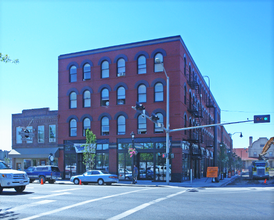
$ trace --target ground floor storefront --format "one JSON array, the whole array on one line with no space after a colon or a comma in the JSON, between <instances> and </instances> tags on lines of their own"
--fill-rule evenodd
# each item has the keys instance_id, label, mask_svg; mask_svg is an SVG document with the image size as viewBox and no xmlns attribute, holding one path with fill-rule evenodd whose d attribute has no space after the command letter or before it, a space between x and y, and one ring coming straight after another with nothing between
<instances>
[{"instance_id":1,"label":"ground floor storefront","mask_svg":"<svg viewBox=\"0 0 274 220\"><path fill-rule=\"evenodd\" d=\"M108 139L97 140L95 158L93 169L100 169L118 175L120 180L131 180L133 165L135 164L139 170L138 175L138 179L145 179L155 181L166 181L166 158L162 157L166 150L166 140L164 136L159 138L153 138L117 139L117 143L109 143ZM192 179L205 177L206 173L206 168L212 165L212 155L209 151L204 149L199 151L200 158L193 154L192 145L185 142L172 142L171 138L170 153L174 154L170 159L169 174L169 181L180 182L189 180L192 174ZM85 143L83 140L69 141L64 141L64 153L63 178L68 179L73 175L85 173L86 169L86 166L83 162L83 152ZM135 148L137 152L134 156L130 157L128 148Z\"/></svg>"}]
</instances>

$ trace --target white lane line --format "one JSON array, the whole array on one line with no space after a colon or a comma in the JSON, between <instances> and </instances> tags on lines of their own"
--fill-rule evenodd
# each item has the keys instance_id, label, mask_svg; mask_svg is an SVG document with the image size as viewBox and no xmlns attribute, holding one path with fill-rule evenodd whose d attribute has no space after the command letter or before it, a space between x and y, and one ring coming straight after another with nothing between
<instances>
[{"instance_id":1,"label":"white lane line","mask_svg":"<svg viewBox=\"0 0 274 220\"><path fill-rule=\"evenodd\" d=\"M52 192L64 192L69 191L80 190L80 188L73 188L69 189L60 190L50 191Z\"/></svg>"},{"instance_id":2,"label":"white lane line","mask_svg":"<svg viewBox=\"0 0 274 220\"><path fill-rule=\"evenodd\" d=\"M60 196L61 195L72 194L68 192L62 192L64 193L55 194L51 194L43 196L31 197L29 198L32 199L42 199L50 197Z\"/></svg>"},{"instance_id":3,"label":"white lane line","mask_svg":"<svg viewBox=\"0 0 274 220\"><path fill-rule=\"evenodd\" d=\"M176 196L185 192L187 191L182 191L180 192L166 196L166 197L159 198L155 200L151 201L147 203L145 203L139 206L124 212L120 214L115 216L108 219L106 220L119 220L128 216L149 206L159 202L170 198Z\"/></svg>"},{"instance_id":4,"label":"white lane line","mask_svg":"<svg viewBox=\"0 0 274 220\"><path fill-rule=\"evenodd\" d=\"M29 220L52 214L66 210L72 208L86 204L93 202L99 201L102 200L119 196L133 193L143 191L148 190L150 189L140 189L142 190L138 190L122 193L116 194L108 196L98 198L84 201L82 202L67 206L61 208L46 212L42 213L32 216L22 219L20 220Z\"/></svg>"},{"instance_id":5,"label":"white lane line","mask_svg":"<svg viewBox=\"0 0 274 220\"><path fill-rule=\"evenodd\" d=\"M45 204L56 201L57 200L45 200L41 201L32 203L19 206L9 209L6 209L5 212L18 211L23 209L27 209L32 207Z\"/></svg>"}]
</instances>

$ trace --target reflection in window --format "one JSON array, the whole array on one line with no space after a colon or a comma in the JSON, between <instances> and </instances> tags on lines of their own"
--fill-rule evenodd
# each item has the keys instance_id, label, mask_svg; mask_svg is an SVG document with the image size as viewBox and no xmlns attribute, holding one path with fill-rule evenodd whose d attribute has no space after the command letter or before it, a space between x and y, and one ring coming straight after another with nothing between
<instances>
[{"instance_id":1,"label":"reflection in window","mask_svg":"<svg viewBox=\"0 0 274 220\"><path fill-rule=\"evenodd\" d=\"M117 122L118 126L117 124L118 135L124 135L126 132L126 120L124 116L122 115L118 117Z\"/></svg>"},{"instance_id":2,"label":"reflection in window","mask_svg":"<svg viewBox=\"0 0 274 220\"><path fill-rule=\"evenodd\" d=\"M102 89L101 94L101 106L108 106L109 104L109 90L107 88L103 88L105 89Z\"/></svg>"},{"instance_id":3,"label":"reflection in window","mask_svg":"<svg viewBox=\"0 0 274 220\"><path fill-rule=\"evenodd\" d=\"M91 95L90 91L86 90L83 95L83 99L84 107L91 107Z\"/></svg>"},{"instance_id":4,"label":"reflection in window","mask_svg":"<svg viewBox=\"0 0 274 220\"><path fill-rule=\"evenodd\" d=\"M163 101L163 84L161 83L157 83L154 88L155 92L154 90L155 94L155 102L158 102Z\"/></svg>"},{"instance_id":5,"label":"reflection in window","mask_svg":"<svg viewBox=\"0 0 274 220\"><path fill-rule=\"evenodd\" d=\"M163 64L162 66L163 60L163 55L161 53L157 53L155 56L154 63L154 72L162 72L163 70ZM160 63L156 63L155 60L158 59L160 60Z\"/></svg>"},{"instance_id":6,"label":"reflection in window","mask_svg":"<svg viewBox=\"0 0 274 220\"><path fill-rule=\"evenodd\" d=\"M107 61L103 61L101 65L101 78L108 78L109 76L109 62Z\"/></svg>"},{"instance_id":7,"label":"reflection in window","mask_svg":"<svg viewBox=\"0 0 274 220\"><path fill-rule=\"evenodd\" d=\"M77 96L76 92L71 92L70 95L70 109L75 108L77 108Z\"/></svg>"},{"instance_id":8,"label":"reflection in window","mask_svg":"<svg viewBox=\"0 0 274 220\"><path fill-rule=\"evenodd\" d=\"M75 119L71 119L70 122L70 135L71 137L76 136L77 136L77 123Z\"/></svg>"},{"instance_id":9,"label":"reflection in window","mask_svg":"<svg viewBox=\"0 0 274 220\"><path fill-rule=\"evenodd\" d=\"M84 73L83 75L85 76L83 77L85 81L86 80L87 80L91 78L91 71L90 64L85 64L83 69Z\"/></svg>"},{"instance_id":10,"label":"reflection in window","mask_svg":"<svg viewBox=\"0 0 274 220\"><path fill-rule=\"evenodd\" d=\"M146 60L145 56L139 56L138 61L138 74L145 74L146 72Z\"/></svg>"},{"instance_id":11,"label":"reflection in window","mask_svg":"<svg viewBox=\"0 0 274 220\"><path fill-rule=\"evenodd\" d=\"M120 86L117 90L117 105L121 105L125 104L125 88L121 86L121 88Z\"/></svg>"},{"instance_id":12,"label":"reflection in window","mask_svg":"<svg viewBox=\"0 0 274 220\"><path fill-rule=\"evenodd\" d=\"M91 125L91 122L89 118L85 118L83 122L83 136L87 135L86 134L86 130L89 129L90 129Z\"/></svg>"},{"instance_id":13,"label":"reflection in window","mask_svg":"<svg viewBox=\"0 0 274 220\"><path fill-rule=\"evenodd\" d=\"M143 84L139 86L138 89L138 102L146 102L146 86Z\"/></svg>"},{"instance_id":14,"label":"reflection in window","mask_svg":"<svg viewBox=\"0 0 274 220\"><path fill-rule=\"evenodd\" d=\"M76 66L71 66L70 69L70 82L76 82L77 80L77 70Z\"/></svg>"},{"instance_id":15,"label":"reflection in window","mask_svg":"<svg viewBox=\"0 0 274 220\"><path fill-rule=\"evenodd\" d=\"M145 117L142 117L141 113L138 117L138 134L146 134L147 130L146 119Z\"/></svg>"},{"instance_id":16,"label":"reflection in window","mask_svg":"<svg viewBox=\"0 0 274 220\"><path fill-rule=\"evenodd\" d=\"M109 119L107 117L103 117L101 121L101 135L109 135Z\"/></svg>"}]
</instances>

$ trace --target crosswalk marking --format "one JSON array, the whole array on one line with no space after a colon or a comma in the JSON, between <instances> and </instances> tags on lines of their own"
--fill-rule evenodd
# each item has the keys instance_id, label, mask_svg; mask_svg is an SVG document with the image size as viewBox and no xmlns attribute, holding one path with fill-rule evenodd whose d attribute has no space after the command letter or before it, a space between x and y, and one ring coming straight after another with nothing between
<instances>
[{"instance_id":1,"label":"crosswalk marking","mask_svg":"<svg viewBox=\"0 0 274 220\"><path fill-rule=\"evenodd\" d=\"M60 190L50 191L52 192L62 192L71 191L78 190L81 188L73 188L69 189Z\"/></svg>"},{"instance_id":2,"label":"crosswalk marking","mask_svg":"<svg viewBox=\"0 0 274 220\"><path fill-rule=\"evenodd\" d=\"M72 194L68 192L64 192L62 193L56 194L52 194L41 196L34 197L30 197L30 199L44 199L45 198L59 196L61 195Z\"/></svg>"},{"instance_id":3,"label":"crosswalk marking","mask_svg":"<svg viewBox=\"0 0 274 220\"><path fill-rule=\"evenodd\" d=\"M186 192L185 190L183 191L181 191L177 193L169 195L165 197L159 198L155 200L151 201L147 203L145 203L139 206L124 212L120 214L110 218L107 220L119 220L128 216L149 206L162 201L178 195L183 193Z\"/></svg>"}]
</instances>

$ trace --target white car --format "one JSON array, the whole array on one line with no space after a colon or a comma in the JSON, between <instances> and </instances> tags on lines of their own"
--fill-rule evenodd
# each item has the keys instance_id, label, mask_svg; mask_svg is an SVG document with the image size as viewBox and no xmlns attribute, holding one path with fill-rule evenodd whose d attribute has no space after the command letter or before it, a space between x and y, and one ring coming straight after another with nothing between
<instances>
[{"instance_id":1,"label":"white car","mask_svg":"<svg viewBox=\"0 0 274 220\"><path fill-rule=\"evenodd\" d=\"M9 168L7 164L6 164L2 161L0 161L0 195L2 192L4 187L5 188L13 188L18 192L20 193L24 191L27 184L28 185L29 183L29 179L27 174L23 171L13 170Z\"/></svg>"}]
</instances>

